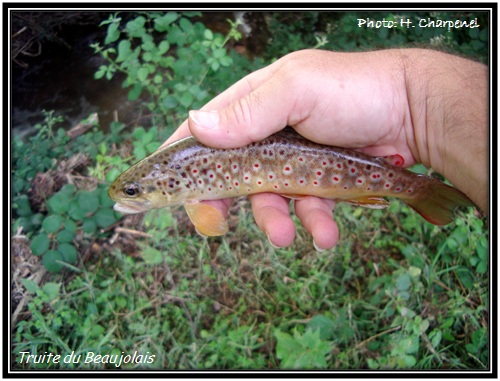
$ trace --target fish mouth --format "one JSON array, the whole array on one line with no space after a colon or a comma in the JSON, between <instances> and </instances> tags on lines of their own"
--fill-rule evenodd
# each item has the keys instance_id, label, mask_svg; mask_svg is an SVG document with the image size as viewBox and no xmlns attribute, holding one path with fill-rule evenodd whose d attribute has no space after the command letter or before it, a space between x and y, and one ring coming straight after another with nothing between
<instances>
[{"instance_id":1,"label":"fish mouth","mask_svg":"<svg viewBox=\"0 0 500 381\"><path fill-rule=\"evenodd\" d=\"M124 214L135 214L147 211L149 208L143 203L139 203L133 202L123 203L117 202L113 207L114 210Z\"/></svg>"}]
</instances>

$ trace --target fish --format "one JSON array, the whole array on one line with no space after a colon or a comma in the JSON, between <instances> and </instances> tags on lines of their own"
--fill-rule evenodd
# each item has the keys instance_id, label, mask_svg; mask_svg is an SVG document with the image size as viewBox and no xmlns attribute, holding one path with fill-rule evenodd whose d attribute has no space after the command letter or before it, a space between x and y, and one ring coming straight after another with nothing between
<instances>
[{"instance_id":1,"label":"fish","mask_svg":"<svg viewBox=\"0 0 500 381\"><path fill-rule=\"evenodd\" d=\"M269 192L296 199L312 196L346 202L359 206L374 208L386 208L389 204L385 197L400 199L416 211L426 220L435 225L443 225L453 222L455 208L473 206L472 201L461 191L432 177L415 173L403 168L404 161L401 155L377 157L349 149L319 144L306 139L289 127L262 140L242 147L229 149L218 149L204 145L192 137L184 138L162 148L137 163L118 176L109 189L109 197L115 201L114 210L126 214L145 212L153 209L179 205L184 206L191 221L200 235L217 236L224 235L228 230L227 220L218 209L202 201L237 197Z\"/></svg>"}]
</instances>

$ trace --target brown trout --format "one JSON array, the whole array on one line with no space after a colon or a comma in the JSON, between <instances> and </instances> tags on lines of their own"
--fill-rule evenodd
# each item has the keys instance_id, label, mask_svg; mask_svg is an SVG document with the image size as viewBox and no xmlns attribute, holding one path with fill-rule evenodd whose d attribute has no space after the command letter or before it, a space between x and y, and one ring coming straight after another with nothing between
<instances>
[{"instance_id":1,"label":"brown trout","mask_svg":"<svg viewBox=\"0 0 500 381\"><path fill-rule=\"evenodd\" d=\"M473 206L472 202L460 191L428 176L416 174L400 167L404 159L398 155L387 157L373 157L352 150L318 144L307 140L291 129L286 129L263 140L244 147L232 149L215 149L203 145L191 137L179 140L161 149L137 163L120 175L109 188L109 195L116 202L114 209L123 213L137 213L173 205L184 205L189 216L199 233L208 236L224 235L228 229L225 218L217 209L199 201L237 197L266 192L276 193L294 199L313 196L347 202L364 207L383 208L387 206L386 196L399 198L419 213L428 221L439 226L453 221L455 208L459 206Z\"/></svg>"}]
</instances>

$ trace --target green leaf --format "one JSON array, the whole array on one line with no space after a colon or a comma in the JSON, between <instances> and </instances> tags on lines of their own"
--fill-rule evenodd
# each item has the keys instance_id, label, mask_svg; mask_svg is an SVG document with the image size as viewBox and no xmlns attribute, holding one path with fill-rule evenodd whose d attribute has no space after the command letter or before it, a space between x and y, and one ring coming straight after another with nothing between
<instances>
[{"instance_id":1,"label":"green leaf","mask_svg":"<svg viewBox=\"0 0 500 381\"><path fill-rule=\"evenodd\" d=\"M143 86L139 84L135 84L132 89L128 93L128 100L132 101L137 100L140 96L142 92L143 88Z\"/></svg>"},{"instance_id":2,"label":"green leaf","mask_svg":"<svg viewBox=\"0 0 500 381\"><path fill-rule=\"evenodd\" d=\"M411 281L410 274L406 272L404 274L398 277L396 282L396 286L399 291L407 291L411 286Z\"/></svg>"},{"instance_id":3,"label":"green leaf","mask_svg":"<svg viewBox=\"0 0 500 381\"><path fill-rule=\"evenodd\" d=\"M39 290L39 286L38 285L34 280L25 278L22 278L21 281L23 285L29 293L33 293L34 294Z\"/></svg>"},{"instance_id":4,"label":"green leaf","mask_svg":"<svg viewBox=\"0 0 500 381\"><path fill-rule=\"evenodd\" d=\"M72 264L76 263L77 259L77 251L75 247L71 244L67 243L63 243L58 246L58 251L62 256L63 260L68 263Z\"/></svg>"},{"instance_id":5,"label":"green leaf","mask_svg":"<svg viewBox=\"0 0 500 381\"><path fill-rule=\"evenodd\" d=\"M116 59L117 62L121 62L125 61L129 58L132 53L131 46L131 42L128 40L122 40L118 45L118 55Z\"/></svg>"},{"instance_id":6,"label":"green leaf","mask_svg":"<svg viewBox=\"0 0 500 381\"><path fill-rule=\"evenodd\" d=\"M60 285L59 283L51 282L47 282L47 283L43 285L42 290L47 296L49 300L53 300L59 296L60 292Z\"/></svg>"},{"instance_id":7,"label":"green leaf","mask_svg":"<svg viewBox=\"0 0 500 381\"><path fill-rule=\"evenodd\" d=\"M168 41L164 40L163 42L162 40L158 46L159 53L162 54L166 53L170 48L170 45Z\"/></svg>"},{"instance_id":8,"label":"green leaf","mask_svg":"<svg viewBox=\"0 0 500 381\"><path fill-rule=\"evenodd\" d=\"M19 216L23 216L23 217L31 215L32 213L31 207L27 196L26 195L22 195L17 198L16 199L15 203L17 204L16 211Z\"/></svg>"},{"instance_id":9,"label":"green leaf","mask_svg":"<svg viewBox=\"0 0 500 381\"><path fill-rule=\"evenodd\" d=\"M100 209L94 215L97 225L102 228L105 228L111 225L116 222L116 218L113 210L111 209Z\"/></svg>"},{"instance_id":10,"label":"green leaf","mask_svg":"<svg viewBox=\"0 0 500 381\"><path fill-rule=\"evenodd\" d=\"M209 29L205 29L204 34L204 38L207 40L212 40L213 38L213 32Z\"/></svg>"},{"instance_id":11,"label":"green leaf","mask_svg":"<svg viewBox=\"0 0 500 381\"><path fill-rule=\"evenodd\" d=\"M58 273L63 267L63 266L60 262L64 261L62 254L60 252L53 250L49 251L43 255L42 259L42 263L47 270L54 273Z\"/></svg>"},{"instance_id":12,"label":"green leaf","mask_svg":"<svg viewBox=\"0 0 500 381\"><path fill-rule=\"evenodd\" d=\"M162 263L163 261L163 255L161 251L152 247L146 247L142 252L142 257L147 264L152 265L157 265Z\"/></svg>"},{"instance_id":13,"label":"green leaf","mask_svg":"<svg viewBox=\"0 0 500 381\"><path fill-rule=\"evenodd\" d=\"M92 234L96 232L97 226L94 220L89 218L89 219L84 220L82 226L84 232L88 234Z\"/></svg>"},{"instance_id":14,"label":"green leaf","mask_svg":"<svg viewBox=\"0 0 500 381\"><path fill-rule=\"evenodd\" d=\"M33 238L30 245L32 253L37 256L39 256L45 253L48 249L50 244L50 240L47 234L41 233Z\"/></svg>"},{"instance_id":15,"label":"green leaf","mask_svg":"<svg viewBox=\"0 0 500 381\"><path fill-rule=\"evenodd\" d=\"M429 334L429 339L433 348L437 348L439 345L441 341L442 337L442 331L438 329L433 329Z\"/></svg>"},{"instance_id":16,"label":"green leaf","mask_svg":"<svg viewBox=\"0 0 500 381\"><path fill-rule=\"evenodd\" d=\"M84 211L82 211L78 204L79 203L75 200L76 201L72 202L68 211L68 214L73 220L78 221L79 221L86 217L84 216L86 215Z\"/></svg>"},{"instance_id":17,"label":"green leaf","mask_svg":"<svg viewBox=\"0 0 500 381\"><path fill-rule=\"evenodd\" d=\"M223 56L225 57L221 57L219 61L221 65L226 67L230 66L233 62L232 58L229 56Z\"/></svg>"},{"instance_id":18,"label":"green leaf","mask_svg":"<svg viewBox=\"0 0 500 381\"><path fill-rule=\"evenodd\" d=\"M142 16L138 16L137 18L131 21L126 24L125 30L129 35L131 37L142 37L146 32L144 28L145 22L146 24L146 19Z\"/></svg>"},{"instance_id":19,"label":"green leaf","mask_svg":"<svg viewBox=\"0 0 500 381\"><path fill-rule=\"evenodd\" d=\"M142 67L138 70L137 75L138 79L141 81L145 81L147 78L149 74L149 72L147 68L146 67Z\"/></svg>"},{"instance_id":20,"label":"green leaf","mask_svg":"<svg viewBox=\"0 0 500 381\"><path fill-rule=\"evenodd\" d=\"M192 27L193 29L192 23L186 18L181 18L179 21L179 25L181 28L185 33L189 33L192 32Z\"/></svg>"},{"instance_id":21,"label":"green leaf","mask_svg":"<svg viewBox=\"0 0 500 381\"><path fill-rule=\"evenodd\" d=\"M56 238L58 242L65 243L72 242L75 237L75 232L71 230L67 229L64 229L57 233Z\"/></svg>"},{"instance_id":22,"label":"green leaf","mask_svg":"<svg viewBox=\"0 0 500 381\"><path fill-rule=\"evenodd\" d=\"M61 216L57 214L47 216L42 223L42 226L44 230L48 233L54 233L58 231L62 224L63 220L62 216Z\"/></svg>"},{"instance_id":23,"label":"green leaf","mask_svg":"<svg viewBox=\"0 0 500 381\"><path fill-rule=\"evenodd\" d=\"M155 18L154 23L154 29L159 32L165 32L169 29L169 25L173 22L178 18L178 14L175 12L170 12L164 15L165 16Z\"/></svg>"},{"instance_id":24,"label":"green leaf","mask_svg":"<svg viewBox=\"0 0 500 381\"><path fill-rule=\"evenodd\" d=\"M335 325L333 321L325 316L320 314L321 315L316 315L311 319L307 325L307 327L313 331L319 330L320 334L320 338L323 340L329 340L333 338L335 331Z\"/></svg>"},{"instance_id":25,"label":"green leaf","mask_svg":"<svg viewBox=\"0 0 500 381\"><path fill-rule=\"evenodd\" d=\"M119 23L111 23L110 25L109 23L107 34L105 40L105 44L109 44L118 40L120 33L118 30L119 26Z\"/></svg>"},{"instance_id":26,"label":"green leaf","mask_svg":"<svg viewBox=\"0 0 500 381\"><path fill-rule=\"evenodd\" d=\"M186 92L185 94L184 92L179 100L180 104L185 107L188 108L192 105L193 101L194 100L192 95L191 94Z\"/></svg>"},{"instance_id":27,"label":"green leaf","mask_svg":"<svg viewBox=\"0 0 500 381\"><path fill-rule=\"evenodd\" d=\"M94 191L90 192L81 192L78 197L78 205L79 207L86 215L90 213L94 213L99 207L99 201L98 194Z\"/></svg>"},{"instance_id":28,"label":"green leaf","mask_svg":"<svg viewBox=\"0 0 500 381\"><path fill-rule=\"evenodd\" d=\"M167 109L173 109L177 107L178 106L178 102L176 98L172 95L168 95L164 97L162 101L162 106Z\"/></svg>"},{"instance_id":29,"label":"green leaf","mask_svg":"<svg viewBox=\"0 0 500 381\"><path fill-rule=\"evenodd\" d=\"M291 368L299 369L314 368L326 368L327 365L325 356L330 352L330 345L326 342L321 341L319 330L312 331L311 329L307 329L304 335L300 335L296 330L293 338L288 334L277 331L275 334L278 340L276 350L277 357L281 360L280 368Z\"/></svg>"}]
</instances>

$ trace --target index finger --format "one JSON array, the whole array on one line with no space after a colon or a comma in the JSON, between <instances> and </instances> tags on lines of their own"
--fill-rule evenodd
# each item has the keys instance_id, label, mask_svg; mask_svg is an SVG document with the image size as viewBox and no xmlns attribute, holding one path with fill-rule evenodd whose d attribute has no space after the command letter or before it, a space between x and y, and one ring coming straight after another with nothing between
<instances>
[{"instance_id":1,"label":"index finger","mask_svg":"<svg viewBox=\"0 0 500 381\"><path fill-rule=\"evenodd\" d=\"M201 110L208 111L214 111L225 107L229 105L233 102L247 95L262 84L271 78L273 74L277 69L279 60L275 62L275 63L251 73L243 78L215 97L201 108ZM187 118L170 137L161 146L161 148L173 142L192 135L189 129Z\"/></svg>"}]
</instances>

